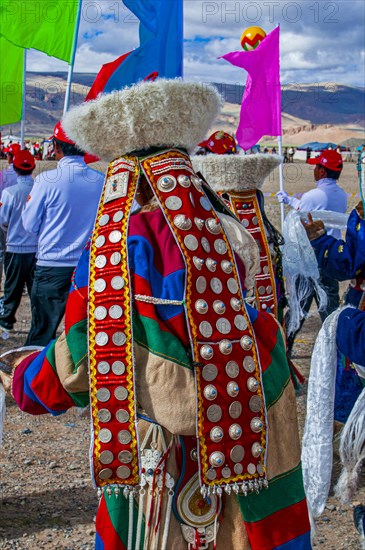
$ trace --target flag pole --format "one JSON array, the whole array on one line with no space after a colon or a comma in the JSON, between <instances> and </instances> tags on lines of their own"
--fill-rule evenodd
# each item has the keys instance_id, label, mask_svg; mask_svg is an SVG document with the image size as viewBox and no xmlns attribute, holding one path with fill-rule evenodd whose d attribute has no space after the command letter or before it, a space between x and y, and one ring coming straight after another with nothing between
<instances>
[{"instance_id":1,"label":"flag pole","mask_svg":"<svg viewBox=\"0 0 365 550\"><path fill-rule=\"evenodd\" d=\"M24 149L25 143L25 123L26 101L26 86L27 54L27 49L24 49L24 56L23 75L23 79L22 100L22 109L21 130L21 148Z\"/></svg>"},{"instance_id":2,"label":"flag pole","mask_svg":"<svg viewBox=\"0 0 365 550\"><path fill-rule=\"evenodd\" d=\"M68 110L70 101L71 91L73 72L75 60L77 45L79 28L80 24L82 0L79 0L77 15L74 34L72 48L71 59L69 64L67 81L64 105L63 115L65 115Z\"/></svg>"}]
</instances>

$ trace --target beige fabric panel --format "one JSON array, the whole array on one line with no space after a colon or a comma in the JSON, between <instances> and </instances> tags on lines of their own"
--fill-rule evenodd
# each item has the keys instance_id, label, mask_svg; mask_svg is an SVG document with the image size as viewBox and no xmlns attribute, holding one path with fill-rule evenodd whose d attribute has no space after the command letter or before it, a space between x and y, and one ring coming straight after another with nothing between
<instances>
[{"instance_id":1,"label":"beige fabric panel","mask_svg":"<svg viewBox=\"0 0 365 550\"><path fill-rule=\"evenodd\" d=\"M75 366L67 344L65 332L63 332L55 343L55 354L56 368L58 376L62 385L67 392L71 393L88 392L89 390L88 362L87 358L80 364L75 373L74 372Z\"/></svg>"}]
</instances>

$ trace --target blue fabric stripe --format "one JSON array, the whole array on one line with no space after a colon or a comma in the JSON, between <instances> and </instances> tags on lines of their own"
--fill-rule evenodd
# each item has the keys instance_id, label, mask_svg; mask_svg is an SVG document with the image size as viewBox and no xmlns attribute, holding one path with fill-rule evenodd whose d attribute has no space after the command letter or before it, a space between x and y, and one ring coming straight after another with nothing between
<instances>
[{"instance_id":1,"label":"blue fabric stripe","mask_svg":"<svg viewBox=\"0 0 365 550\"><path fill-rule=\"evenodd\" d=\"M276 546L274 550L311 550L312 548L310 537L310 531L309 531L304 534L291 540L286 543L282 545Z\"/></svg>"},{"instance_id":2,"label":"blue fabric stripe","mask_svg":"<svg viewBox=\"0 0 365 550\"><path fill-rule=\"evenodd\" d=\"M102 539L98 533L96 533L95 538L95 547L94 545L95 550L104 550L104 544Z\"/></svg>"}]
</instances>

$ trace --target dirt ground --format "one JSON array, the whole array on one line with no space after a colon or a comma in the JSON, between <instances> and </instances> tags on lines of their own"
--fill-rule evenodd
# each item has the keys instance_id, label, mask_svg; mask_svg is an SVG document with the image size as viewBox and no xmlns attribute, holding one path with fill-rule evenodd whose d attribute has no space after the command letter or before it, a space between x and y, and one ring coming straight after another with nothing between
<instances>
[{"instance_id":1,"label":"dirt ground","mask_svg":"<svg viewBox=\"0 0 365 550\"><path fill-rule=\"evenodd\" d=\"M7 410L2 447L0 451L0 549L35 549L39 548L73 550L92 550L95 531L93 520L96 512L97 498L90 481L88 457L89 447L89 414L81 416L80 411L76 409L56 418L45 416L36 418L20 413L12 400L7 398ZM326 550L353 550L360 549L358 536L353 525L351 507L340 503L331 495L324 513L317 523L317 537L313 546ZM306 322L295 344L295 361L304 375L308 376L312 347L320 326L318 314L314 309L313 314ZM313 185L312 168L301 163L284 166L286 186L289 193L297 193L310 189ZM29 297L24 295L18 315L16 330L8 340L0 340L0 352L23 345L29 325ZM340 183L348 193L358 193L356 166L350 163L345 165ZM266 196L266 210L269 217L278 228L280 227L280 212L275 198ZM301 432L304 424L306 401L306 386L298 397L298 413ZM278 174L265 183L263 191L272 194L279 189ZM349 200L349 211L360 200L353 195ZM362 486L357 499L365 503L365 490ZM51 167L51 163L39 163L38 170ZM338 461L335 456L335 472L338 472ZM342 290L347 286L343 283Z\"/></svg>"}]
</instances>

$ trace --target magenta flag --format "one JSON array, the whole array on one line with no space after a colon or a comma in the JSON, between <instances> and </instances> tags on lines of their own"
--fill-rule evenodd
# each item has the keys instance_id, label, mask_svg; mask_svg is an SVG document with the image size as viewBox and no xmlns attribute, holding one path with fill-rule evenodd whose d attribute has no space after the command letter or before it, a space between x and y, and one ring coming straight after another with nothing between
<instances>
[{"instance_id":1,"label":"magenta flag","mask_svg":"<svg viewBox=\"0 0 365 550\"><path fill-rule=\"evenodd\" d=\"M249 73L247 79L241 108L239 125L235 136L239 144L245 151L255 145L264 135L277 136L281 135L281 105L279 32L281 27L276 27L272 32L268 34L258 47L254 50L248 51L231 52L221 57L235 66L243 68Z\"/></svg>"}]
</instances>

